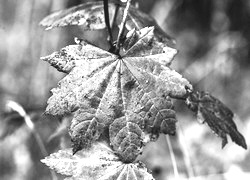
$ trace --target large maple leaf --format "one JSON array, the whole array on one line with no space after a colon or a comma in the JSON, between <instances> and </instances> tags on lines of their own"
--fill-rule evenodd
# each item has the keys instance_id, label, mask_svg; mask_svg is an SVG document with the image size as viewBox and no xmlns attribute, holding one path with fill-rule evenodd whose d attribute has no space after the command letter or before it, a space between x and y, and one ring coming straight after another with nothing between
<instances>
[{"instance_id":1,"label":"large maple leaf","mask_svg":"<svg viewBox=\"0 0 250 180\"><path fill-rule=\"evenodd\" d=\"M123 162L132 162L137 157L145 143L150 139L157 139L159 133L171 134L175 134L175 113L169 96L174 97L182 97L186 95L186 91L185 87L192 89L190 83L175 71L168 67L177 51L174 49L166 46L154 37L154 27L147 27L139 31L132 30L128 33L126 41L124 43L124 51L119 53L122 55L115 55L94 46L83 42L80 44L68 46L48 56L41 58L61 71L69 74L59 82L59 87L52 90L53 95L49 98L46 112L53 115L63 115L74 112L74 116L70 128L70 133L73 143L73 151L74 153L81 149L90 147L92 142L105 135L106 129L109 133L108 137L111 145Z\"/></svg>"},{"instance_id":2,"label":"large maple leaf","mask_svg":"<svg viewBox=\"0 0 250 180\"><path fill-rule=\"evenodd\" d=\"M70 152L73 150L69 149L60 150L57 152L52 154L41 161L52 169L61 174L67 176L66 180L80 180L84 179L89 180L149 180L154 180L151 174L147 172L147 169L144 164L140 162L134 163L130 163L126 164L120 161L118 156L116 156L112 150L105 144L100 142L94 144L90 149L78 152L74 155Z\"/></svg>"}]
</instances>

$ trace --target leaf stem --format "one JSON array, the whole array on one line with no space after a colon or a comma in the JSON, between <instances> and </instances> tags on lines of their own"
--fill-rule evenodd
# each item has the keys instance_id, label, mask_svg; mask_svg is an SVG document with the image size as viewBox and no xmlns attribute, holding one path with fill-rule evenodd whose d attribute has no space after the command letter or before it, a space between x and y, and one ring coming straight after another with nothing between
<instances>
[{"instance_id":1,"label":"leaf stem","mask_svg":"<svg viewBox=\"0 0 250 180\"><path fill-rule=\"evenodd\" d=\"M104 14L105 22L108 32L109 35L107 39L112 49L113 45L112 43L113 41L112 30L111 30L109 17L109 13L108 0L103 0L104 10Z\"/></svg>"},{"instance_id":2,"label":"leaf stem","mask_svg":"<svg viewBox=\"0 0 250 180\"><path fill-rule=\"evenodd\" d=\"M118 2L116 5L115 12L113 18L111 22L111 30L113 30L114 26L118 13L120 6L120 5Z\"/></svg>"},{"instance_id":3,"label":"leaf stem","mask_svg":"<svg viewBox=\"0 0 250 180\"><path fill-rule=\"evenodd\" d=\"M117 16L119 11L120 5L120 3L115 4L115 7L116 5L114 15L111 21L111 32L113 32L114 27ZM114 43L112 41L111 43L110 35L107 39L110 44L111 48L110 46L109 52L114 53L115 49Z\"/></svg>"},{"instance_id":4,"label":"leaf stem","mask_svg":"<svg viewBox=\"0 0 250 180\"><path fill-rule=\"evenodd\" d=\"M128 0L126 6L124 10L123 17L120 27L117 39L115 54L118 54L120 49L120 41L124 31L125 23L126 25L126 20L128 13L129 8L131 3L131 0Z\"/></svg>"}]
</instances>

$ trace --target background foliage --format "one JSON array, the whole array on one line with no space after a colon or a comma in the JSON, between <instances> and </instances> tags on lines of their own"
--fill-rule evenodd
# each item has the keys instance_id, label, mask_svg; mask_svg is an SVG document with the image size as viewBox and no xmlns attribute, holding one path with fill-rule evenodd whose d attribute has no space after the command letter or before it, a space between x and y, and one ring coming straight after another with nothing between
<instances>
[{"instance_id":1,"label":"background foliage","mask_svg":"<svg viewBox=\"0 0 250 180\"><path fill-rule=\"evenodd\" d=\"M250 127L250 92L249 49L250 30L249 26L250 2L242 0L224 0L220 1L212 0L138 0L140 9L152 15L163 29L176 39L179 52L173 63L173 67L189 80L199 89L209 91L225 103L240 117L235 120L238 128L245 137L249 147ZM0 89L0 105L1 115L0 136L4 137L9 126L4 113L5 100L10 99L19 102L30 115L43 139L49 153L55 152L61 146L68 147L67 135L63 136L61 143L55 139L48 142L48 138L55 130L59 124L57 120L41 116L49 96L49 89L55 87L62 74L56 71L45 63L39 60L39 57L49 54L69 44L73 44L73 36L86 38L96 45L105 49L106 41L102 38L106 31L88 32L82 32L79 27L71 27L45 32L38 24L40 20L51 12L78 4L86 1L66 0L45 0L41 1L33 0L18 1L10 0L8 1L0 1ZM233 175L245 180L250 172L250 153L231 143L221 151L220 139L212 135L209 129L196 123L192 114L187 112L182 104L175 104L179 115L179 132L177 136L171 139L176 157L180 176L186 178L188 173L204 179L235 179ZM16 126L21 127L12 134L2 139L0 143L0 179L49 179L50 175L48 169L38 161L43 157L35 141L25 125L19 123L20 119L14 118L11 124L14 130ZM159 141L148 146L142 156L158 179L171 179L173 175L172 165L168 150L168 146L162 136Z\"/></svg>"}]
</instances>

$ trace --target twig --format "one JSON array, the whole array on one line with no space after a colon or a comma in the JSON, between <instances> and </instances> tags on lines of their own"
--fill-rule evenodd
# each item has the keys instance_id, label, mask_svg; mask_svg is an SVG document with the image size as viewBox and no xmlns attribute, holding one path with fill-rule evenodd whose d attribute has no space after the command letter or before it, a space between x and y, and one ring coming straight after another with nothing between
<instances>
[{"instance_id":1,"label":"twig","mask_svg":"<svg viewBox=\"0 0 250 180\"><path fill-rule=\"evenodd\" d=\"M126 20L128 13L129 8L131 3L131 0L128 0L126 6L124 10L123 17L120 27L117 39L115 54L118 54L120 49L120 41L124 31L125 23L126 25Z\"/></svg>"},{"instance_id":2,"label":"twig","mask_svg":"<svg viewBox=\"0 0 250 180\"><path fill-rule=\"evenodd\" d=\"M173 167L175 178L177 180L179 179L179 174L176 161L172 146L170 139L168 135L164 136L166 137L166 140L169 148L170 154L171 159Z\"/></svg>"}]
</instances>

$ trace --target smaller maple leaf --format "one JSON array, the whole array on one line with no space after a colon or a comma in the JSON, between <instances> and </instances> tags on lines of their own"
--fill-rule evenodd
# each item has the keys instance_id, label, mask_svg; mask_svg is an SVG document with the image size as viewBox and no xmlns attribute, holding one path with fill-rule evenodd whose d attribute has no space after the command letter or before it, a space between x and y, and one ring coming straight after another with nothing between
<instances>
[{"instance_id":1,"label":"smaller maple leaf","mask_svg":"<svg viewBox=\"0 0 250 180\"><path fill-rule=\"evenodd\" d=\"M197 114L197 119L198 119L200 123L205 123L210 127L212 131L220 137L222 138L222 148L228 143L227 138L227 134L231 137L232 141L244 148L247 149L247 146L244 138L238 130L233 120L233 116L234 116L233 112L220 101L208 93L206 92L193 92L189 90L187 91L190 91L189 97L187 98L186 102L189 108Z\"/></svg>"},{"instance_id":2,"label":"smaller maple leaf","mask_svg":"<svg viewBox=\"0 0 250 180\"><path fill-rule=\"evenodd\" d=\"M47 27L46 30L52 29L52 28L70 25L82 25L84 29L88 30L99 29L104 29L106 25L105 24L103 9L103 5L102 2L90 2L79 5L80 6L75 6L65 10L62 10L55 12L48 16L43 19L40 23L41 26L43 26ZM113 12L112 10L111 13Z\"/></svg>"},{"instance_id":3,"label":"smaller maple leaf","mask_svg":"<svg viewBox=\"0 0 250 180\"><path fill-rule=\"evenodd\" d=\"M61 174L67 176L66 180L80 180L84 179L93 180L128 180L154 180L151 174L147 172L147 169L144 164L140 162L132 163L125 163L119 160L119 157L115 155L113 151L104 143L100 142L94 144L90 149L78 151L75 155L72 155L72 149L59 150L58 152L52 154L41 161L52 169Z\"/></svg>"},{"instance_id":4,"label":"smaller maple leaf","mask_svg":"<svg viewBox=\"0 0 250 180\"><path fill-rule=\"evenodd\" d=\"M43 19L40 23L40 25L46 27L46 31L47 30L57 27L60 27L72 25L81 25L83 30L96 30L103 29L106 27L104 15L104 11L103 2L98 1L96 2L89 2L85 3L63 10L58 11L51 14ZM168 35L164 32L153 18L147 14L141 11L137 8L131 5L129 9L125 28L129 31L133 29L139 30L145 27L154 26L155 28L155 36L157 40L171 47L175 47L175 41ZM123 14L125 8L125 4L120 2L116 0L110 0L108 7L109 9L109 17L111 20L115 20L114 24L118 25L122 22ZM115 12L117 7L119 7L119 12ZM116 18L113 17L116 15Z\"/></svg>"}]
</instances>

